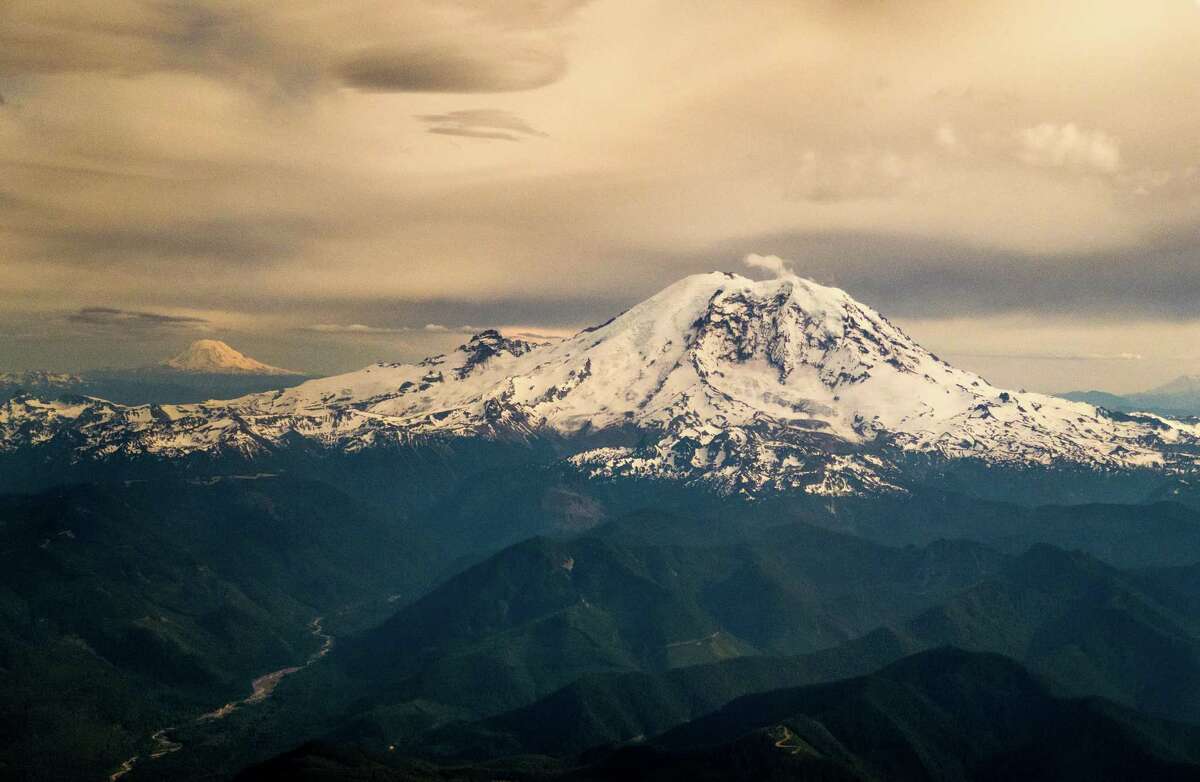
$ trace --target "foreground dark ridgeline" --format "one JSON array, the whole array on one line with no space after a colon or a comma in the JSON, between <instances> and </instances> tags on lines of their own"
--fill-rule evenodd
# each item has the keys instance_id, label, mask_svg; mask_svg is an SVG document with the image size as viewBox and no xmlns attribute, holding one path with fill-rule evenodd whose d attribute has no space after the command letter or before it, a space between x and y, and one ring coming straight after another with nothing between
<instances>
[{"instance_id":1,"label":"foreground dark ridgeline","mask_svg":"<svg viewBox=\"0 0 1200 782\"><path fill-rule=\"evenodd\" d=\"M944 645L1003 652L1053 680L1063 693L1103 695L1170 718L1197 721L1197 684L1200 680L1200 635L1193 582L1181 586L1179 576L1190 582L1192 569L1123 574L1085 557L1042 546L1009 561L998 571L939 605L893 628L881 628L834 648L798 657L749 657L655 674L593 674L528 706L472 724L455 724L424 735L422 745L443 753L472 756L534 752L561 756L599 745L655 734L711 710L740 694L868 672L907 654Z\"/></svg>"},{"instance_id":2,"label":"foreground dark ridgeline","mask_svg":"<svg viewBox=\"0 0 1200 782\"><path fill-rule=\"evenodd\" d=\"M327 485L248 476L242 479L166 485L71 486L33 497L0 497L0 548L5 566L0 570L0 665L3 669L0 715L0 760L8 770L26 769L37 778L81 778L113 767L115 758L136 755L149 734L246 695L252 678L307 658L322 645L311 626L317 616L334 629L346 623L346 610L361 610L414 586L404 580L419 572L421 556L410 535L401 540L396 527Z\"/></svg>"},{"instance_id":3,"label":"foreground dark ridgeline","mask_svg":"<svg viewBox=\"0 0 1200 782\"><path fill-rule=\"evenodd\" d=\"M1152 719L1100 699L1072 700L1055 696L1045 683L1008 658L944 648L909 657L869 675L823 685L778 690L739 698L708 716L680 726L635 747L595 752L563 762L529 758L475 765L434 765L313 743L241 773L238 780L479 780L501 778L529 780L1003 780L1200 779L1200 727Z\"/></svg>"}]
</instances>

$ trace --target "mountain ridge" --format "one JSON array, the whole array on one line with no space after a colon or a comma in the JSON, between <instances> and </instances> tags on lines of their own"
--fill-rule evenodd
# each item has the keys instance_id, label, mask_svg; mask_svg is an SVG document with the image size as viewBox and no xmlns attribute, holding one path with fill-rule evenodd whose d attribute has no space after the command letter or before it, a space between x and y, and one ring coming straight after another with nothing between
<instances>
[{"instance_id":1,"label":"mountain ridge","mask_svg":"<svg viewBox=\"0 0 1200 782\"><path fill-rule=\"evenodd\" d=\"M226 399L283 388L310 379L310 375L268 365L247 356L219 340L197 340L182 351L153 365L127 368L105 367L72 373L35 370L0 372L0 402L20 396L49 400L67 396L96 398L126 405L162 404L188 404L213 399Z\"/></svg>"},{"instance_id":2,"label":"mountain ridge","mask_svg":"<svg viewBox=\"0 0 1200 782\"><path fill-rule=\"evenodd\" d=\"M241 782L280 780L372 779L387 782L456 779L616 780L649 782L813 779L834 782L879 782L883 780L1057 780L1193 780L1200 771L1200 731L1195 726L1158 719L1100 698L1067 699L1017 662L999 655L942 647L903 658L854 677L755 692L665 733L572 756L514 755L473 762L409 756L396 752L312 740L273 759L250 766L235 778Z\"/></svg>"},{"instance_id":3,"label":"mountain ridge","mask_svg":"<svg viewBox=\"0 0 1200 782\"><path fill-rule=\"evenodd\" d=\"M1192 419L1200 416L1200 375L1185 374L1140 393L1116 394L1097 390L1065 392L1062 396L1075 401L1081 401L1121 412L1145 411L1166 416L1180 416Z\"/></svg>"},{"instance_id":4,"label":"mountain ridge","mask_svg":"<svg viewBox=\"0 0 1200 782\"><path fill-rule=\"evenodd\" d=\"M916 343L883 316L843 292L790 275L763 281L716 272L684 278L613 319L562 341L537 344L482 331L450 355L432 356L417 364L376 364L356 372L315 380L284 390L205 404L128 407L95 400L67 404L18 397L0 408L0 453L71 438L75 460L232 453L251 458L304 444L347 453L465 438L523 441L550 439L561 444L568 464L593 479L652 478L706 486L726 495L798 490L818 496L906 492L905 460L911 456L980 462L1019 469L1067 466L1098 470L1193 471L1200 451L1200 427L1150 415L1125 415L1049 396L999 389L975 374L954 368Z\"/></svg>"}]
</instances>

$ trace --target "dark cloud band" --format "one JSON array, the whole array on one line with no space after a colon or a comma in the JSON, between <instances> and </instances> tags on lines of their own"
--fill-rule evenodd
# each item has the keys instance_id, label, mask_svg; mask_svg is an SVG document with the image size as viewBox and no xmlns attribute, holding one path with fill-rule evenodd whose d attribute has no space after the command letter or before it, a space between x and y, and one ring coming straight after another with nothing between
<instances>
[{"instance_id":1,"label":"dark cloud band","mask_svg":"<svg viewBox=\"0 0 1200 782\"><path fill-rule=\"evenodd\" d=\"M86 327L113 328L135 330L148 330L190 328L201 328L209 322L204 318L185 316L175 316L151 312L126 310L108 307L85 307L67 316L69 322Z\"/></svg>"},{"instance_id":2,"label":"dark cloud band","mask_svg":"<svg viewBox=\"0 0 1200 782\"><path fill-rule=\"evenodd\" d=\"M493 45L487 48L467 48L457 43L412 50L400 48L377 48L359 54L340 66L337 72L348 85L365 90L387 92L424 92L479 93L522 91L542 87L558 81L566 73L566 60L554 43L530 41L516 45Z\"/></svg>"}]
</instances>

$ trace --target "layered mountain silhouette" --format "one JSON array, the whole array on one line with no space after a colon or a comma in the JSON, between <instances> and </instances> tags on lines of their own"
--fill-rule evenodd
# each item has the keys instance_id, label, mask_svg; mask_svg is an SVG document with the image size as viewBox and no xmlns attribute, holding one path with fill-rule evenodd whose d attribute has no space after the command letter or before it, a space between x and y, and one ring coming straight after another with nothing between
<instances>
[{"instance_id":1,"label":"layered mountain silhouette","mask_svg":"<svg viewBox=\"0 0 1200 782\"><path fill-rule=\"evenodd\" d=\"M738 698L714 713L636 745L563 763L514 758L476 765L441 766L315 742L242 772L239 781L336 779L417 780L512 778L552 780L833 780L864 782L907 780L1191 780L1200 775L1200 728L1151 718L1101 699L1065 699L1017 663L1000 656L941 648L906 658L868 675L821 685L781 689Z\"/></svg>"},{"instance_id":2,"label":"layered mountain silhouette","mask_svg":"<svg viewBox=\"0 0 1200 782\"><path fill-rule=\"evenodd\" d=\"M233 397L296 385L310 377L304 373L274 367L247 356L224 342L212 339L201 339L193 342L179 353L151 366L122 369L99 369L75 373L36 371L0 373L0 399L7 400L15 397L51 400L63 398L91 397L121 404L151 404L188 403Z\"/></svg>"},{"instance_id":3,"label":"layered mountain silhouette","mask_svg":"<svg viewBox=\"0 0 1200 782\"><path fill-rule=\"evenodd\" d=\"M1200 722L1200 612L1191 603L1200 594L1195 567L1122 572L1086 556L1042 544L1003 562L969 546L930 549L908 555L925 562L920 579L961 569L958 578L926 591L883 578L889 588L907 592L909 600L938 599L938 605L913 615L914 604L892 608L893 618L911 614L910 620L890 621L849 641L799 656L779 657L780 645L767 649L771 653L661 671L645 665L640 671L591 673L529 705L468 725L457 724L436 730L421 741L445 754L474 756L534 753L569 755L599 745L653 735L701 715L741 694L865 673L902 656L947 645L1007 655L1054 681L1060 692L1076 695L1101 695L1158 716ZM804 622L803 612L770 600L771 589L761 583L752 595L740 595L737 605L769 626L788 629ZM844 555L829 554L829 568L846 570L848 584L871 578L849 567ZM798 562L791 563L794 572L812 572ZM949 599L936 598L948 590L956 593ZM815 546L813 558L829 549ZM976 582L954 590L951 585Z\"/></svg>"},{"instance_id":4,"label":"layered mountain silhouette","mask_svg":"<svg viewBox=\"0 0 1200 782\"><path fill-rule=\"evenodd\" d=\"M1121 395L1099 391L1076 391L1063 394L1065 398L1097 405L1112 410L1124 412L1147 411L1169 416L1182 416L1192 418L1200 416L1200 375L1182 375L1166 383L1142 392Z\"/></svg>"}]
</instances>

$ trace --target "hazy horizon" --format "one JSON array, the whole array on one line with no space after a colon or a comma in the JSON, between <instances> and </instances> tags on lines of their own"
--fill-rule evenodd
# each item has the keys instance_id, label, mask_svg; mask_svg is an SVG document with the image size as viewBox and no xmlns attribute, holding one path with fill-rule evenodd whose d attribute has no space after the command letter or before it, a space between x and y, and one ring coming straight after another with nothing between
<instances>
[{"instance_id":1,"label":"hazy horizon","mask_svg":"<svg viewBox=\"0 0 1200 782\"><path fill-rule=\"evenodd\" d=\"M551 327L494 324L448 326L431 322L424 325L381 328L356 323L336 326L324 324L267 335L218 329L202 323L168 330L169 334L119 335L121 353L94 351L91 344L53 341L44 354L58 357L59 362L0 367L0 371L44 370L73 373L107 369L130 369L156 365L187 348L195 340L218 339L256 359L280 357L279 364L313 376L341 374L381 361L416 362L434 354L452 351L483 329L496 328L506 335L538 341L565 337L606 320L612 315L591 321ZM1144 391L1188 373L1166 361L1146 375L1136 375L1132 380L1105 382L1102 375L1098 385L1077 382L1080 365L1088 366L1093 373L1104 373L1106 366L1132 363L1148 370L1154 362L1137 353L1004 353L1005 339L982 339L970 333L972 323L967 318L946 322L891 318L918 341L958 367L972 371L1001 386L1055 393L1084 390L1098 390L1120 393ZM329 354L329 343L343 345L348 336L354 349ZM1050 386L1030 385L1023 379L1036 374L1049 379ZM998 328L1029 330L1029 326L1012 319ZM983 346L978 353L961 346L973 343ZM1098 346L1107 344L1100 334L1092 334ZM128 313L126 317L136 317L147 313ZM951 349L939 349L936 345L950 345ZM614 316L628 307L612 310ZM1030 372L1031 364L1042 372ZM987 345L998 346L988 353Z\"/></svg>"}]
</instances>

